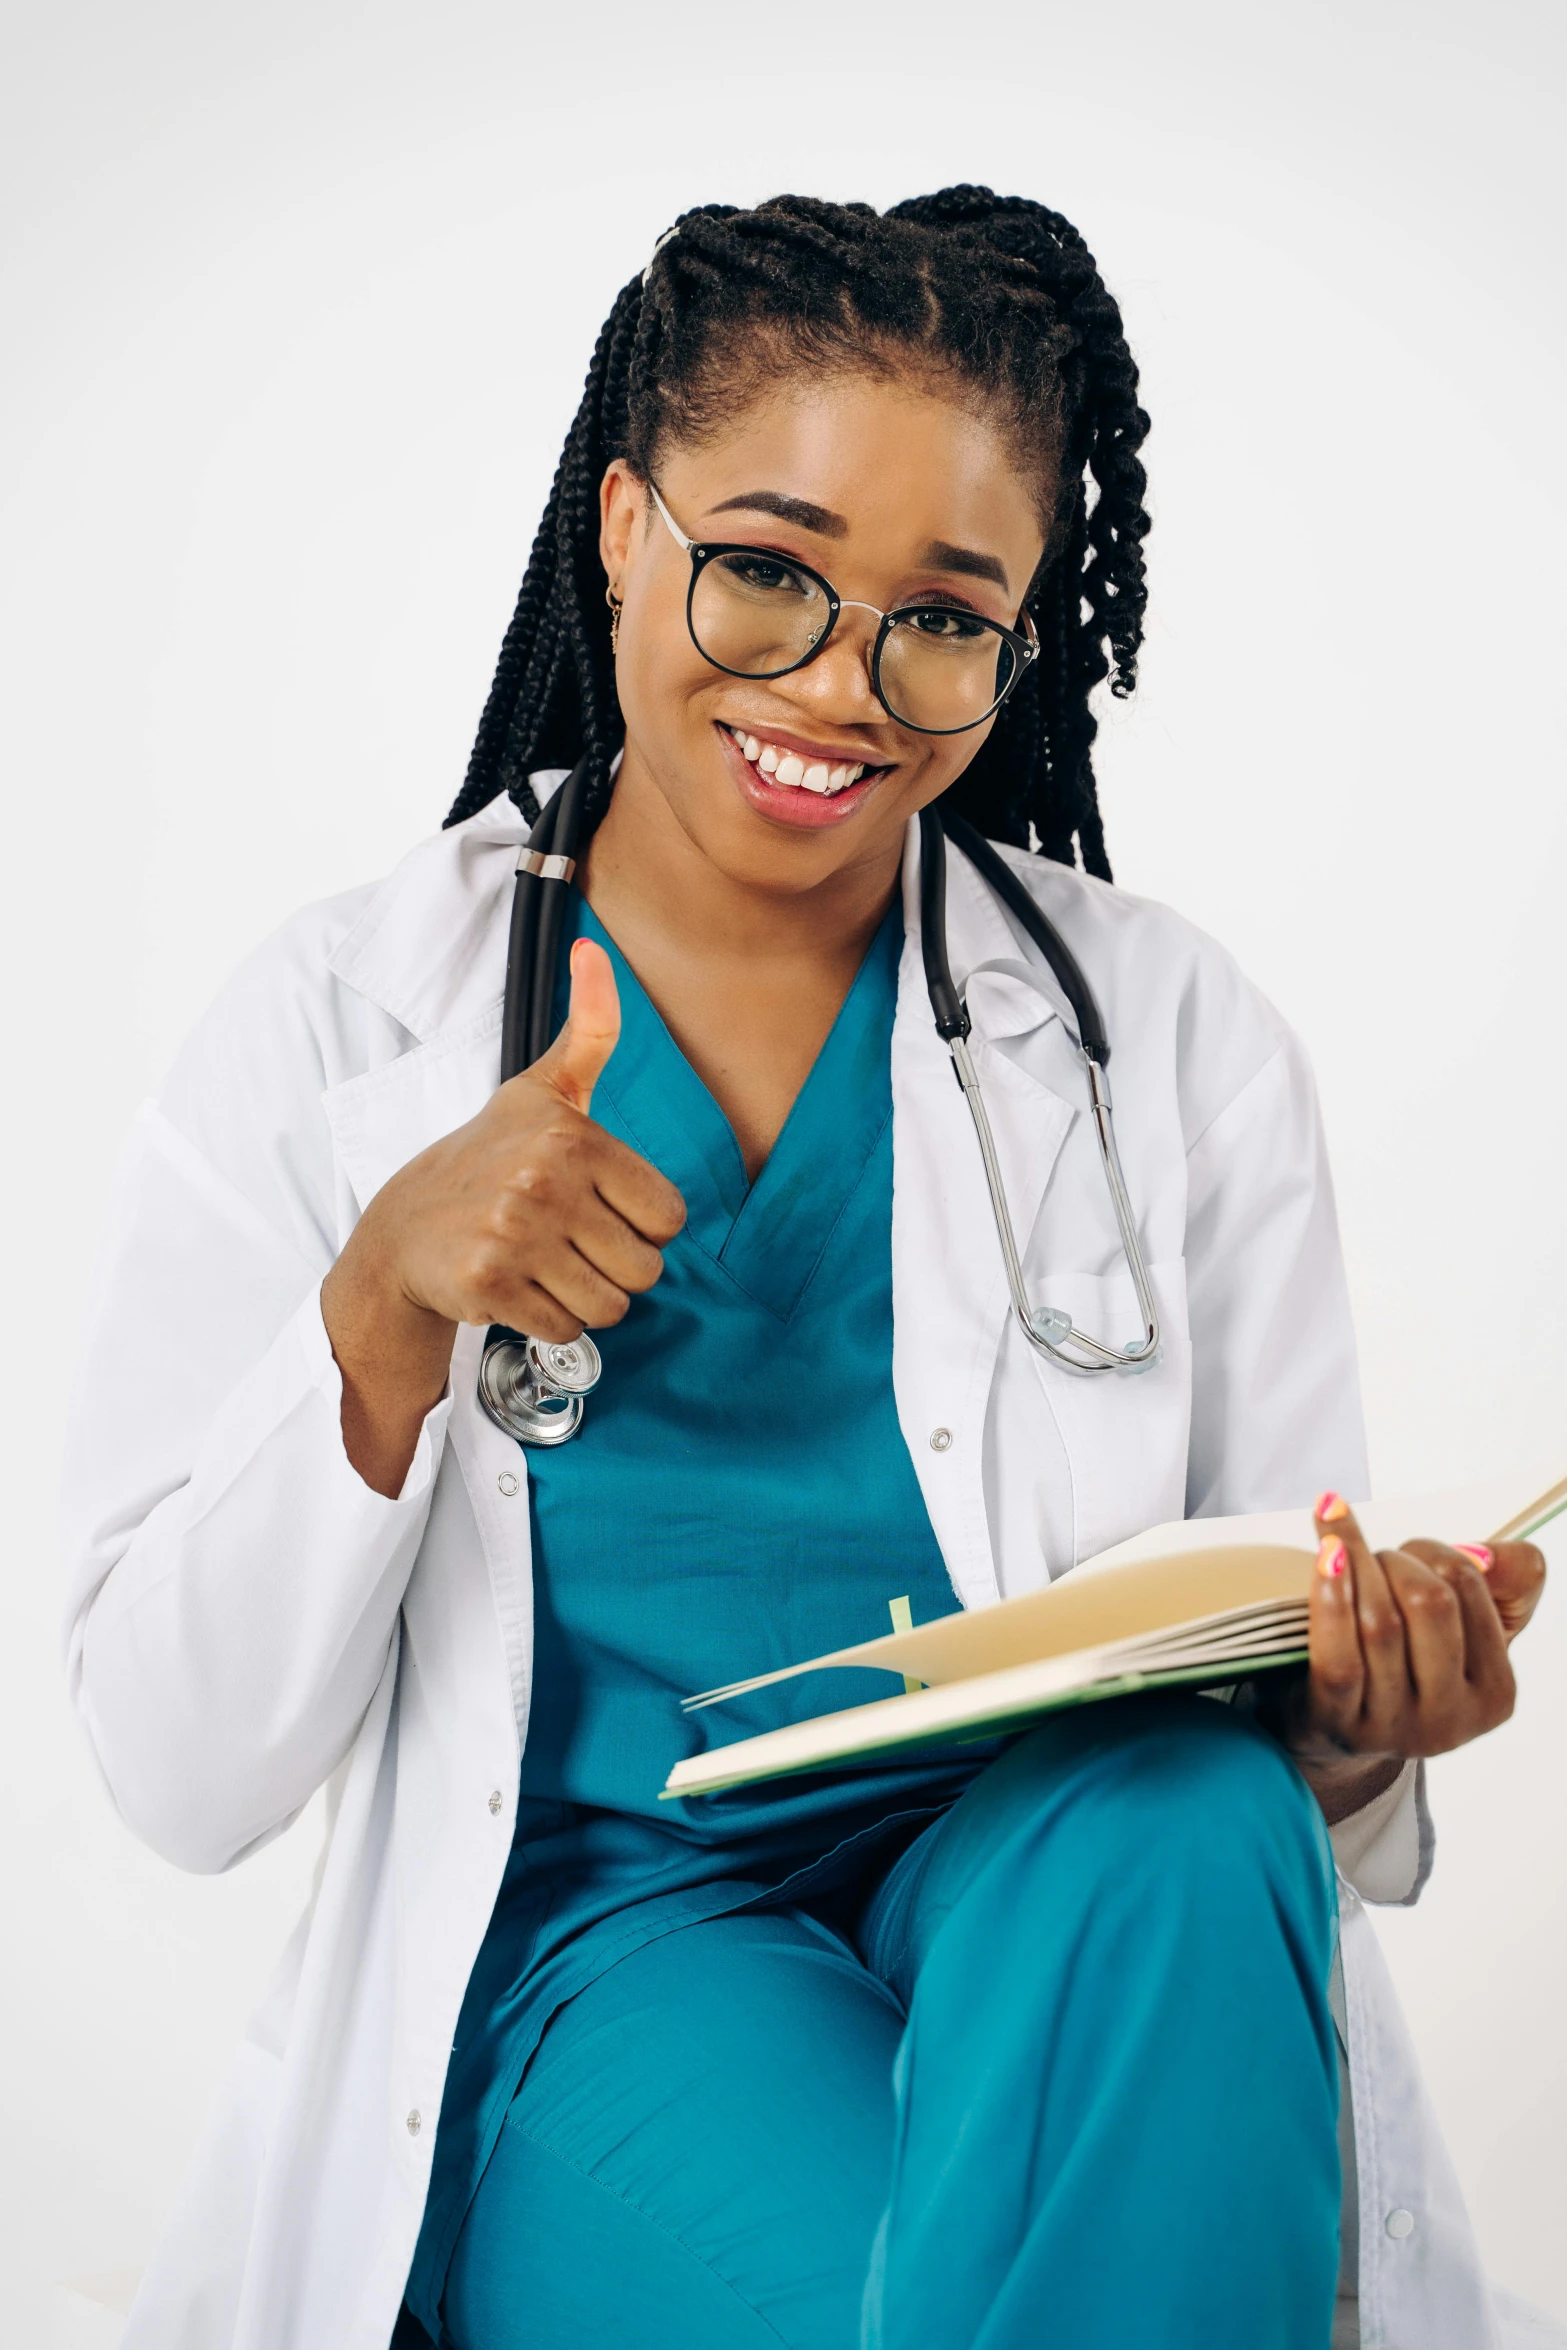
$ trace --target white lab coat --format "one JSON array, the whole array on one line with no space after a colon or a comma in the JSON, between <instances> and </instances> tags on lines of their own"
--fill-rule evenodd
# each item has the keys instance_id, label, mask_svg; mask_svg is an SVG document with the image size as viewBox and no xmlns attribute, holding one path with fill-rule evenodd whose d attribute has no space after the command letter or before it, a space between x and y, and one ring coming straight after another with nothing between
<instances>
[{"instance_id":1,"label":"white lab coat","mask_svg":"<svg viewBox=\"0 0 1567 2350\"><path fill-rule=\"evenodd\" d=\"M420 2222L457 2013L510 1847L530 1695L531 1622L525 1458L476 1406L477 1329L460 1332L448 1395L430 1412L399 1499L369 1491L346 1459L318 1286L371 1196L407 1160L476 1111L496 1085L507 918L519 818L505 801L419 847L385 883L304 912L241 968L138 1123L116 1196L69 1449L70 1688L104 1780L129 1827L183 1868L223 1871L278 1834L328 1781L330 1832L313 1900L240 2049L173 2224L130 2317L124 2350L386 2350ZM894 1032L894 1382L901 1427L958 1597L982 1607L1160 1520L1297 1505L1325 1485L1365 1489L1351 1324L1313 1087L1298 1043L1220 949L1170 912L1045 861L1014 860L1089 972L1111 1034L1119 1141L1165 1326L1163 1365L1146 1377L1073 1380L1037 1358L1015 1332L974 1135L930 1018L919 949L916 826L903 881L907 930ZM1426 1862L1416 1772L1392 1798L1340 1836L1347 2031L1358 2144L1361 2327L1364 2350L1496 2350L1499 2336L1468 2224L1360 1898L1410 1899ZM1032 1290L1112 1338L1139 1326L1075 1057L1041 960L960 854L950 858L949 940Z\"/></svg>"}]
</instances>

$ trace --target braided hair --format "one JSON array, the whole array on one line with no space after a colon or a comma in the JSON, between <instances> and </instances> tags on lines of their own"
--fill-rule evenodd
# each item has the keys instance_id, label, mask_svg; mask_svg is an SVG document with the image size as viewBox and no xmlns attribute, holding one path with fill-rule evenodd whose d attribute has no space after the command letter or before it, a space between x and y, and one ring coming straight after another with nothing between
<instances>
[{"instance_id":1,"label":"braided hair","mask_svg":"<svg viewBox=\"0 0 1567 2350\"><path fill-rule=\"evenodd\" d=\"M1043 650L947 798L983 834L1110 877L1092 767L1094 689L1106 680L1118 698L1133 691L1144 609L1145 474L1137 453L1149 427L1119 313L1080 234L1061 215L1031 201L959 185L878 213L872 208L783 195L750 210L714 205L685 212L645 273L623 288L600 335L533 548L451 825L507 791L531 825L539 814L527 775L543 765L579 769L582 820L590 830L606 807L622 733L598 540L598 485L616 456L647 480L663 448L701 442L745 396L802 368L921 377L997 418L1039 494L1047 550L1025 599Z\"/></svg>"}]
</instances>

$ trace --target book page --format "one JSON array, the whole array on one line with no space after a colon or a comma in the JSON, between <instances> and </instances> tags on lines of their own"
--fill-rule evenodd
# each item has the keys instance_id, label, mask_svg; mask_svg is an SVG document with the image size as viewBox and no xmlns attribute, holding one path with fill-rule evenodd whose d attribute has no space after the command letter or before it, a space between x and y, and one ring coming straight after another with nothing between
<instances>
[{"instance_id":1,"label":"book page","mask_svg":"<svg viewBox=\"0 0 1567 2350\"><path fill-rule=\"evenodd\" d=\"M982 1609L962 1612L687 1699L688 1710L715 1703L807 1672L846 1665L886 1670L932 1686L1078 1650L1095 1649L1241 1606L1308 1596L1316 1539L1309 1509L1228 1518L1187 1520L1152 1528L1088 1561L1044 1589ZM1418 1535L1449 1542L1478 1540L1553 1489L1552 1468L1530 1468L1425 1496L1368 1505L1356 1514L1374 1547L1385 1548Z\"/></svg>"},{"instance_id":2,"label":"book page","mask_svg":"<svg viewBox=\"0 0 1567 2350\"><path fill-rule=\"evenodd\" d=\"M1100 1575L1075 1575L1043 1590L981 1610L959 1613L713 1692L689 1703L713 1703L813 1670L846 1665L888 1670L931 1685L997 1671L1014 1665L1101 1647L1231 1609L1274 1600L1301 1600L1308 1594L1315 1551L1242 1542L1217 1548L1211 1545L1194 1555L1143 1560Z\"/></svg>"},{"instance_id":3,"label":"book page","mask_svg":"<svg viewBox=\"0 0 1567 2350\"><path fill-rule=\"evenodd\" d=\"M1449 1542L1484 1542L1535 1499L1546 1500L1560 1478L1560 1459L1536 1461L1490 1477L1411 1496L1355 1505L1357 1518L1373 1549L1392 1548L1413 1537ZM1084 1576L1130 1562L1243 1543L1315 1547L1316 1536L1309 1508L1252 1515L1168 1522L1145 1530L1079 1564L1073 1573Z\"/></svg>"}]
</instances>

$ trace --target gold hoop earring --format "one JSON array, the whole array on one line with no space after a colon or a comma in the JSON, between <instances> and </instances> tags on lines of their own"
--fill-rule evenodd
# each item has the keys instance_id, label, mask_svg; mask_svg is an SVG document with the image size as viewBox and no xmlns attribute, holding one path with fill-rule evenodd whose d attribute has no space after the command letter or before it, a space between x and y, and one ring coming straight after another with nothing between
<instances>
[{"instance_id":1,"label":"gold hoop earring","mask_svg":"<svg viewBox=\"0 0 1567 2350\"><path fill-rule=\"evenodd\" d=\"M617 597L612 587L606 586L605 599L611 614L610 637L612 658L618 656L618 640L620 620L622 609L622 600Z\"/></svg>"}]
</instances>

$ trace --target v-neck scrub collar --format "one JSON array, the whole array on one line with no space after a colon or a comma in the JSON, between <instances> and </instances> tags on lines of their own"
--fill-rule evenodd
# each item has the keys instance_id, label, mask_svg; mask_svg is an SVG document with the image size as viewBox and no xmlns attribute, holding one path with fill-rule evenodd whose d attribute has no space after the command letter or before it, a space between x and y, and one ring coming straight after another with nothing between
<instances>
[{"instance_id":1,"label":"v-neck scrub collar","mask_svg":"<svg viewBox=\"0 0 1567 2350\"><path fill-rule=\"evenodd\" d=\"M682 1239L701 1249L743 1290L782 1322L791 1319L892 1115L887 1045L896 999L903 917L896 901L880 926L825 1042L754 1185L748 1183L739 1143L719 1105L685 1057L620 950L586 902L578 900L577 934L603 946L611 958L621 1004L621 1038L594 1094L609 1105L626 1138L676 1184L689 1216Z\"/></svg>"}]
</instances>

